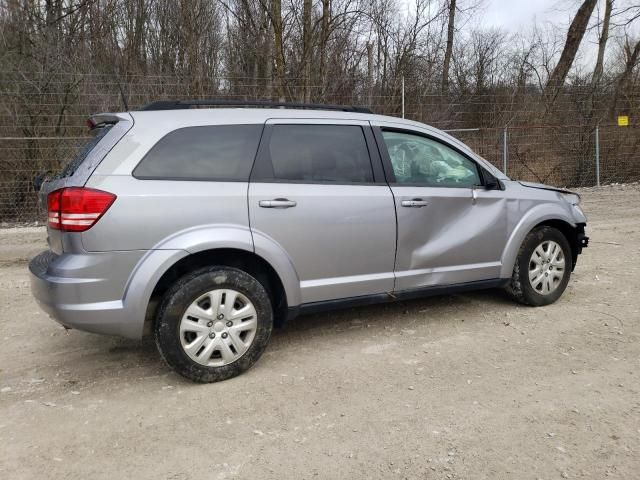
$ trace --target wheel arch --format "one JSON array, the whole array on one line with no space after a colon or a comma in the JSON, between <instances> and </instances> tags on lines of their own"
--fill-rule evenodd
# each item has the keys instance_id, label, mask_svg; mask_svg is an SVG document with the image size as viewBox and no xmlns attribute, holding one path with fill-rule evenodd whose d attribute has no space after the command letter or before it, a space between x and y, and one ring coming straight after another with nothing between
<instances>
[{"instance_id":1,"label":"wheel arch","mask_svg":"<svg viewBox=\"0 0 640 480\"><path fill-rule=\"evenodd\" d=\"M271 299L274 310L274 326L281 326L286 319L288 304L287 292L280 276L273 266L265 259L253 252L236 248L215 248L203 250L183 256L167 268L155 284L146 307L143 333L147 334L151 332L158 308L163 296L175 282L179 278L193 271L206 266L217 265L237 268L248 273L257 279L265 288Z\"/></svg>"},{"instance_id":2,"label":"wheel arch","mask_svg":"<svg viewBox=\"0 0 640 480\"><path fill-rule=\"evenodd\" d=\"M572 251L572 270L575 265L579 251L577 247L578 237L578 226L568 214L560 208L549 205L542 205L529 211L520 221L511 234L504 249L502 257L502 261L501 278L507 278L511 277L517 256L521 245L528 234L537 227L545 225L550 226L557 229L566 237Z\"/></svg>"}]
</instances>

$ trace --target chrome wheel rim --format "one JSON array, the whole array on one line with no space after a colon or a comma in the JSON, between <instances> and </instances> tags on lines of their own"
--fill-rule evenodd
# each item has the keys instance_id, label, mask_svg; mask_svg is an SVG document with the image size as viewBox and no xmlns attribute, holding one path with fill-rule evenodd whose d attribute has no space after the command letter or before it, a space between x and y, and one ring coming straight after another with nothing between
<instances>
[{"instance_id":1,"label":"chrome wheel rim","mask_svg":"<svg viewBox=\"0 0 640 480\"><path fill-rule=\"evenodd\" d=\"M237 360L245 354L254 340L257 328L257 313L253 304L243 293L230 289L216 289L199 296L186 310L181 319L179 327L179 332L182 348L189 358L201 365L216 367L227 365Z\"/></svg>"},{"instance_id":2,"label":"chrome wheel rim","mask_svg":"<svg viewBox=\"0 0 640 480\"><path fill-rule=\"evenodd\" d=\"M529 280L532 287L536 292L542 295L548 295L554 292L558 288L562 281L566 272L566 264L564 252L559 244L553 241L544 241L535 248L531 256L529 264Z\"/></svg>"}]
</instances>

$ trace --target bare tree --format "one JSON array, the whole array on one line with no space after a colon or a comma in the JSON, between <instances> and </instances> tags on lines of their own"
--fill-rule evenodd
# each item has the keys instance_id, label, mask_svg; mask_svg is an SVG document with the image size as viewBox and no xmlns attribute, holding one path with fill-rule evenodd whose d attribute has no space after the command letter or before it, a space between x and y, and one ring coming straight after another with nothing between
<instances>
[{"instance_id":1,"label":"bare tree","mask_svg":"<svg viewBox=\"0 0 640 480\"><path fill-rule=\"evenodd\" d=\"M321 30L319 44L319 80L322 85L324 85L325 79L327 57L326 59L329 36L330 34L329 26L331 22L331 0L322 0Z\"/></svg>"},{"instance_id":2,"label":"bare tree","mask_svg":"<svg viewBox=\"0 0 640 480\"><path fill-rule=\"evenodd\" d=\"M271 20L274 38L274 54L276 83L276 87L280 100L285 100L285 60L283 35L282 8L281 0L271 0Z\"/></svg>"},{"instance_id":3,"label":"bare tree","mask_svg":"<svg viewBox=\"0 0 640 480\"><path fill-rule=\"evenodd\" d=\"M609 29L614 0L606 0L604 16L602 23L602 28L599 36L598 51L597 59L592 78L592 85L597 85L602 76L603 70L605 52L607 43L609 36Z\"/></svg>"},{"instance_id":4,"label":"bare tree","mask_svg":"<svg viewBox=\"0 0 640 480\"><path fill-rule=\"evenodd\" d=\"M309 103L311 99L310 82L311 84L311 65L312 43L312 4L311 0L303 0L303 36L302 59L303 83L303 96L302 101Z\"/></svg>"},{"instance_id":5,"label":"bare tree","mask_svg":"<svg viewBox=\"0 0 640 480\"><path fill-rule=\"evenodd\" d=\"M557 64L550 76L545 87L545 96L549 102L553 102L564 82L574 61L576 54L584 36L590 18L598 0L584 0L577 12L569 28L563 51Z\"/></svg>"},{"instance_id":6,"label":"bare tree","mask_svg":"<svg viewBox=\"0 0 640 480\"><path fill-rule=\"evenodd\" d=\"M640 64L640 38L633 44L627 36L623 48L624 68L617 80L613 99L611 103L610 114L612 117L619 110L623 113L629 113L632 108L632 104L631 99L624 98L630 93L632 86L632 79L634 68Z\"/></svg>"},{"instance_id":7,"label":"bare tree","mask_svg":"<svg viewBox=\"0 0 640 480\"><path fill-rule=\"evenodd\" d=\"M456 0L449 0L448 3L447 37L446 44L446 48L443 62L443 66L441 88L441 93L446 94L449 89L449 74L455 31L455 22Z\"/></svg>"}]
</instances>

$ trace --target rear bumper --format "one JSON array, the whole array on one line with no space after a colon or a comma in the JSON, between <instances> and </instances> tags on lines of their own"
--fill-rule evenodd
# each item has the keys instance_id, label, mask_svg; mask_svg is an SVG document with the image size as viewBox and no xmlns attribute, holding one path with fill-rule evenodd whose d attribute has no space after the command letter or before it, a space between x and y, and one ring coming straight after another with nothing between
<instances>
[{"instance_id":1,"label":"rear bumper","mask_svg":"<svg viewBox=\"0 0 640 480\"><path fill-rule=\"evenodd\" d=\"M128 280L137 263L144 256L145 251L118 252L57 255L49 250L37 256L29 263L31 290L40 307L59 323L66 327L96 333L136 338L141 336L145 316L131 314L125 307L123 300Z\"/></svg>"}]
</instances>

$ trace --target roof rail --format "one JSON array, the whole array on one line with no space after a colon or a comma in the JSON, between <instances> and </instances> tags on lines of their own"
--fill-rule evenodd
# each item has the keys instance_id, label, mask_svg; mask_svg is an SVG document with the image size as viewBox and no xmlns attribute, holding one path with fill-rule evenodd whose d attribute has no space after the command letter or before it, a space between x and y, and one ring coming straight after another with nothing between
<instances>
[{"instance_id":1,"label":"roof rail","mask_svg":"<svg viewBox=\"0 0 640 480\"><path fill-rule=\"evenodd\" d=\"M184 109L188 109L192 107L248 107L273 108L290 108L297 109L328 110L359 113L374 113L369 109L364 107L336 105L315 104L309 103L279 102L259 100L214 100L204 100L156 101L146 105L139 110L144 111L171 110Z\"/></svg>"}]
</instances>

